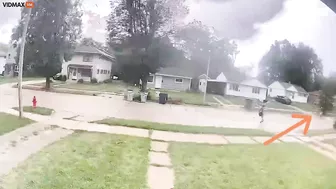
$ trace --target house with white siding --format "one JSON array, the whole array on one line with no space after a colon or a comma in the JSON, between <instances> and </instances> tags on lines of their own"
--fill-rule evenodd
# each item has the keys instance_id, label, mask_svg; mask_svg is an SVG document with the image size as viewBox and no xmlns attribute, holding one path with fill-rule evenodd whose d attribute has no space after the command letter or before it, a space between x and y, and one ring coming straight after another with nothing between
<instances>
[{"instance_id":1,"label":"house with white siding","mask_svg":"<svg viewBox=\"0 0 336 189\"><path fill-rule=\"evenodd\" d=\"M79 81L77 80L82 79L88 82L93 78L97 79L98 82L103 82L103 81L111 78L112 67L115 62L115 56L99 49L91 46L80 46L75 49L74 54L71 60L62 64L62 69L61 74L66 76L68 80Z\"/></svg>"},{"instance_id":2,"label":"house with white siding","mask_svg":"<svg viewBox=\"0 0 336 189\"><path fill-rule=\"evenodd\" d=\"M191 86L192 76L193 75L189 73L184 69L177 67L167 67L165 68L161 68L158 72L154 74L150 74L150 75L147 82L147 86L148 88L159 89L163 89L181 91L185 91L190 90Z\"/></svg>"},{"instance_id":3,"label":"house with white siding","mask_svg":"<svg viewBox=\"0 0 336 189\"><path fill-rule=\"evenodd\" d=\"M268 88L268 96L272 97L281 96L286 96L292 100L294 102L307 103L309 94L307 91L300 86L289 83L277 81L276 81L269 85Z\"/></svg>"},{"instance_id":4,"label":"house with white siding","mask_svg":"<svg viewBox=\"0 0 336 189\"><path fill-rule=\"evenodd\" d=\"M4 76L5 67L6 61L6 54L7 53L0 51L0 75Z\"/></svg>"},{"instance_id":5,"label":"house with white siding","mask_svg":"<svg viewBox=\"0 0 336 189\"><path fill-rule=\"evenodd\" d=\"M205 83L207 91L208 92L221 95L225 95L242 97L261 100L265 100L266 98L267 90L267 86L260 82L258 79L254 78L245 78L239 75L227 73L225 75L223 72L218 75L216 79L212 79L208 78L206 82L206 77L201 77L200 80L199 84L199 88L201 92L204 92L205 88L204 86L201 86Z\"/></svg>"}]
</instances>

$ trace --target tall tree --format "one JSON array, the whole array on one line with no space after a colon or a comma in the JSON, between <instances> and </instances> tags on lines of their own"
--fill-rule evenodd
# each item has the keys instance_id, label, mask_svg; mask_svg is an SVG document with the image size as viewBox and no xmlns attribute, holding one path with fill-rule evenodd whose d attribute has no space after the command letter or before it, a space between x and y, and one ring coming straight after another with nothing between
<instances>
[{"instance_id":1,"label":"tall tree","mask_svg":"<svg viewBox=\"0 0 336 189\"><path fill-rule=\"evenodd\" d=\"M301 43L297 45L291 44L287 39L282 41L277 41L273 44L268 52L264 55L259 64L259 77L267 84L277 80L286 82L290 82L298 85L304 88L309 91L317 90L321 87L321 83L323 76L323 67L321 61L316 54L312 48Z\"/></svg>"},{"instance_id":2,"label":"tall tree","mask_svg":"<svg viewBox=\"0 0 336 189\"><path fill-rule=\"evenodd\" d=\"M176 24L177 17L181 18L185 16L187 12L187 8L184 5L184 0L121 0L117 1L110 1L112 11L107 22L108 39L107 40L109 45L116 49L119 62L124 73L132 70L134 76L133 80L141 80L142 84L141 92L147 89L147 80L150 73L154 73L161 67L172 60L170 60L164 58L180 57L181 54L173 47L169 37L169 35L174 28ZM168 52L172 56L167 56Z\"/></svg>"},{"instance_id":3,"label":"tall tree","mask_svg":"<svg viewBox=\"0 0 336 189\"><path fill-rule=\"evenodd\" d=\"M322 115L326 115L329 111L333 110L334 106L333 105L334 101L334 97L336 94L336 78L330 77L332 78L326 78L324 84L323 82L322 90L319 101L320 109L322 113Z\"/></svg>"},{"instance_id":4,"label":"tall tree","mask_svg":"<svg viewBox=\"0 0 336 189\"><path fill-rule=\"evenodd\" d=\"M26 37L26 41L24 55L24 63L26 67L28 66L32 68L38 75L46 78L46 89L50 89L50 78L61 71L61 66L63 61L67 61L71 58L70 54L80 36L82 30L81 27L81 19L82 13L80 9L81 1L77 0L58 0L53 2L42 0L35 1L35 6L31 13ZM12 41L19 41L22 36L23 21L21 20L18 26L16 27L12 36ZM26 10L22 9L21 14L22 19L27 13ZM19 53L19 48L18 49L18 55Z\"/></svg>"},{"instance_id":5,"label":"tall tree","mask_svg":"<svg viewBox=\"0 0 336 189\"><path fill-rule=\"evenodd\" d=\"M209 73L210 77L215 77L222 72L231 71L238 71L234 66L235 57L238 54L237 45L234 41L231 41L225 38L220 38L216 36L214 30L203 24L199 21L194 20L194 21L180 28L175 34L175 36L181 47L186 53L195 72L195 76L202 74L206 72L209 59L210 59L210 66Z\"/></svg>"}]
</instances>

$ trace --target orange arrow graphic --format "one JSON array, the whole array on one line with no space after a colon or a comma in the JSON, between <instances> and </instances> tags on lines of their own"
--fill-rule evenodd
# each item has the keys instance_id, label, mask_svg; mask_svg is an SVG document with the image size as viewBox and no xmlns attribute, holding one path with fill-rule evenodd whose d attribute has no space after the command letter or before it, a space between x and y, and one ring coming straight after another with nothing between
<instances>
[{"instance_id":1,"label":"orange arrow graphic","mask_svg":"<svg viewBox=\"0 0 336 189\"><path fill-rule=\"evenodd\" d=\"M292 114L292 118L301 118L302 120L292 126L281 132L275 135L271 138L263 143L265 144L263 145L267 145L278 139L291 131L299 127L306 122L305 127L303 132L305 136L308 132L309 127L311 123L312 117L311 115L297 114Z\"/></svg>"}]
</instances>

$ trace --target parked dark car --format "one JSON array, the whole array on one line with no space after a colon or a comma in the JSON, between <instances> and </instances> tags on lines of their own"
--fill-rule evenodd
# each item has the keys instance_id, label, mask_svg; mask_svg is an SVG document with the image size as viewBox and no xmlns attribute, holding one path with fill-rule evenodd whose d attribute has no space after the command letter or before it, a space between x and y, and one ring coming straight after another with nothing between
<instances>
[{"instance_id":1,"label":"parked dark car","mask_svg":"<svg viewBox=\"0 0 336 189\"><path fill-rule=\"evenodd\" d=\"M62 78L62 77L61 73L59 73L54 76L53 77L54 80L61 80Z\"/></svg>"},{"instance_id":2,"label":"parked dark car","mask_svg":"<svg viewBox=\"0 0 336 189\"><path fill-rule=\"evenodd\" d=\"M275 99L276 101L282 103L283 104L290 105L292 102L288 97L284 96L277 96Z\"/></svg>"}]
</instances>

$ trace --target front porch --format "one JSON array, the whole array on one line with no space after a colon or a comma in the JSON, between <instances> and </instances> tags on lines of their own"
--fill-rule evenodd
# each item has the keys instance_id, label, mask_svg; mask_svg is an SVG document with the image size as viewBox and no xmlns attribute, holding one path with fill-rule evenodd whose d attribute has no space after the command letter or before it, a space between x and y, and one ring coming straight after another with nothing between
<instances>
[{"instance_id":1,"label":"front porch","mask_svg":"<svg viewBox=\"0 0 336 189\"><path fill-rule=\"evenodd\" d=\"M92 66L84 65L78 65L70 64L68 67L67 78L72 81L78 81L79 79L83 79L83 81L90 82L92 77L92 71L93 67Z\"/></svg>"}]
</instances>

